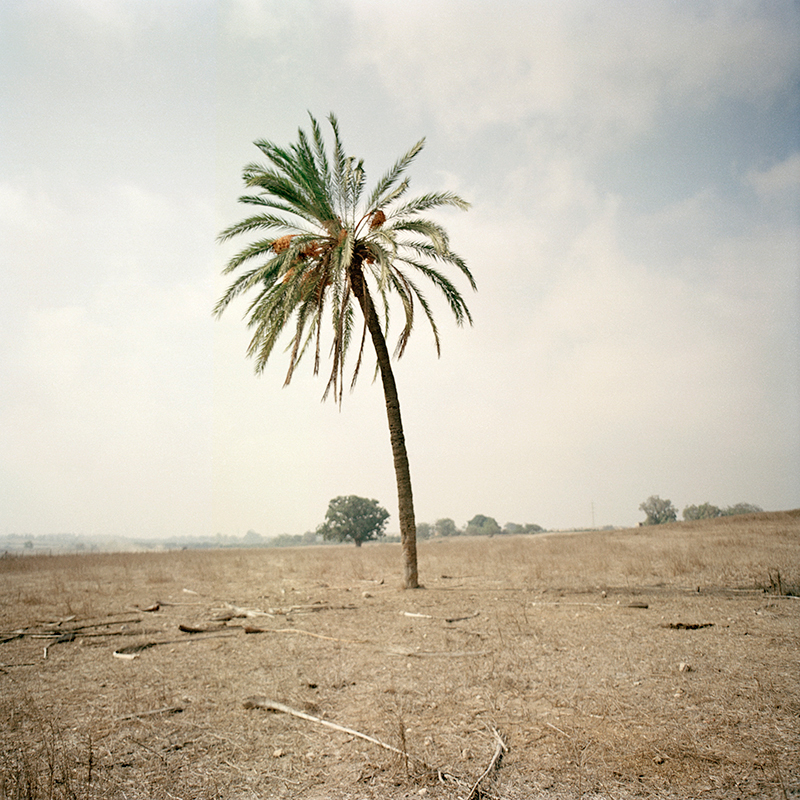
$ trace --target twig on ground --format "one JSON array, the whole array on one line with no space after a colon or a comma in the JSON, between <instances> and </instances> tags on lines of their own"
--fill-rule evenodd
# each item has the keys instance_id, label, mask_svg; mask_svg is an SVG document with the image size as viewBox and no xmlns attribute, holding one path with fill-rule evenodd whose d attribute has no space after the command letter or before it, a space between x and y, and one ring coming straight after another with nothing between
<instances>
[{"instance_id":1,"label":"twig on ground","mask_svg":"<svg viewBox=\"0 0 800 800\"><path fill-rule=\"evenodd\" d=\"M119 721L123 721L165 714L173 714L180 713L184 710L184 706L178 706L168 706L148 711L135 713L122 716L115 718Z\"/></svg>"},{"instance_id":2,"label":"twig on ground","mask_svg":"<svg viewBox=\"0 0 800 800\"><path fill-rule=\"evenodd\" d=\"M688 623L678 622L676 623L666 623L661 625L661 627L678 630L696 630L714 626L714 623Z\"/></svg>"},{"instance_id":3,"label":"twig on ground","mask_svg":"<svg viewBox=\"0 0 800 800\"><path fill-rule=\"evenodd\" d=\"M445 618L445 622L449 623L453 623L461 621L472 619L480 615L480 611L476 611L471 614L465 616L449 618Z\"/></svg>"},{"instance_id":4,"label":"twig on ground","mask_svg":"<svg viewBox=\"0 0 800 800\"><path fill-rule=\"evenodd\" d=\"M305 635L329 641L342 642L356 644L365 644L367 640L353 640L341 638L331 637L299 629L292 628L272 629L263 629L245 625L244 630L246 634L271 633L293 633Z\"/></svg>"},{"instance_id":5,"label":"twig on ground","mask_svg":"<svg viewBox=\"0 0 800 800\"><path fill-rule=\"evenodd\" d=\"M417 651L399 647L394 647L386 650L387 654L397 656L423 658L447 657L451 658L460 657L475 657L485 655L487 651Z\"/></svg>"},{"instance_id":6,"label":"twig on ground","mask_svg":"<svg viewBox=\"0 0 800 800\"><path fill-rule=\"evenodd\" d=\"M568 739L572 740L572 737L559 728L552 724L548 722L544 722L543 724L549 727L554 730Z\"/></svg>"},{"instance_id":7,"label":"twig on ground","mask_svg":"<svg viewBox=\"0 0 800 800\"><path fill-rule=\"evenodd\" d=\"M480 787L481 783L495 770L499 767L500 762L504 753L508 751L508 748L500 735L495 728L491 727L491 730L496 740L496 748L488 766L474 784L467 796L466 800L476 800L481 797L483 793Z\"/></svg>"},{"instance_id":8,"label":"twig on ground","mask_svg":"<svg viewBox=\"0 0 800 800\"><path fill-rule=\"evenodd\" d=\"M448 781L465 787L470 784L456 776L434 767L423 760L411 755L406 751L402 750L361 732L305 713L262 696L253 696L244 700L243 707L247 709L261 708L290 715L361 739L402 757L406 762L411 761L418 765L430 773L438 776L440 781ZM497 740L498 744L489 766L471 788L467 800L475 800L482 796L501 800L498 795L480 789L480 784L491 771L495 769L503 753L509 749L495 729L491 728Z\"/></svg>"},{"instance_id":9,"label":"twig on ground","mask_svg":"<svg viewBox=\"0 0 800 800\"><path fill-rule=\"evenodd\" d=\"M49 648L56 644L70 642L74 641L76 637L76 633L65 633L54 640L44 647L43 657L47 660Z\"/></svg>"},{"instance_id":10,"label":"twig on ground","mask_svg":"<svg viewBox=\"0 0 800 800\"><path fill-rule=\"evenodd\" d=\"M469 615L449 618L436 617L433 615L414 612L407 612L400 612L403 616L415 618L436 619L443 619L445 622L450 623L471 619L479 616L480 612L476 611Z\"/></svg>"},{"instance_id":11,"label":"twig on ground","mask_svg":"<svg viewBox=\"0 0 800 800\"><path fill-rule=\"evenodd\" d=\"M221 630L226 626L222 625L213 625L209 627L205 627L181 623L178 627L181 632L193 634L202 633L208 633Z\"/></svg>"},{"instance_id":12,"label":"twig on ground","mask_svg":"<svg viewBox=\"0 0 800 800\"><path fill-rule=\"evenodd\" d=\"M135 645L128 646L115 650L112 655L118 658L131 660L137 657L140 652L150 648L162 645L193 643L205 641L209 639L227 637L237 635L234 631L176 640L156 641Z\"/></svg>"},{"instance_id":13,"label":"twig on ground","mask_svg":"<svg viewBox=\"0 0 800 800\"><path fill-rule=\"evenodd\" d=\"M431 771L436 771L422 760L409 755L401 750L363 733L302 712L280 703L268 699L262 696L253 696L245 700L243 705L245 709L262 708L283 713L339 731L362 739L408 759L415 761Z\"/></svg>"}]
</instances>

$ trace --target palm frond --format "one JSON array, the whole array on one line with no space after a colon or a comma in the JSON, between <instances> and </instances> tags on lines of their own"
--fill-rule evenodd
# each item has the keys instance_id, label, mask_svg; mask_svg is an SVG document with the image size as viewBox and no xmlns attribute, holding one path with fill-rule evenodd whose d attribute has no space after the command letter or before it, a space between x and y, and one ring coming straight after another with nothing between
<instances>
[{"instance_id":1,"label":"palm frond","mask_svg":"<svg viewBox=\"0 0 800 800\"><path fill-rule=\"evenodd\" d=\"M418 142L394 164L392 168L379 180L369 198L366 202L366 209L371 210L376 209L383 205L386 205L395 198L391 196L383 197L389 189L395 184L397 180L408 167L414 159L423 148L426 140L423 138ZM404 182L406 187L408 186L407 178Z\"/></svg>"},{"instance_id":2,"label":"palm frond","mask_svg":"<svg viewBox=\"0 0 800 800\"><path fill-rule=\"evenodd\" d=\"M319 372L322 346L330 331L331 370L324 393L342 401L347 353L353 338L358 307L351 280L363 281L364 298L376 312L384 338L388 336L392 302L401 310L401 325L393 356L403 356L421 309L431 328L438 354L441 345L430 303L416 281L420 276L442 293L458 325L472 321L466 302L445 271L455 267L475 289L475 281L463 259L451 250L445 227L420 215L427 211L448 206L464 209L470 204L452 192L431 192L406 201L410 178L405 173L425 145L424 138L417 142L386 171L365 198L366 174L363 161L345 152L336 115L328 115L332 135L327 144L320 123L310 114L309 132L299 129L295 142L283 148L268 140L255 141L264 163L249 162L241 173L247 191L238 201L259 210L222 231L217 238L222 243L248 234L257 237L228 260L223 272L238 275L215 305L214 314L218 317L235 299L248 294L250 301L245 314L252 337L247 351L260 374L280 340L288 338L287 384L305 355L313 351L313 372ZM351 384L352 389L362 367L367 331L363 318Z\"/></svg>"},{"instance_id":3,"label":"palm frond","mask_svg":"<svg viewBox=\"0 0 800 800\"><path fill-rule=\"evenodd\" d=\"M468 202L459 196L451 192L440 192L436 193L429 193L418 197L401 206L393 208L391 215L386 216L390 218L402 218L435 208L447 206L453 206L462 210L466 210L471 206Z\"/></svg>"},{"instance_id":4,"label":"palm frond","mask_svg":"<svg viewBox=\"0 0 800 800\"><path fill-rule=\"evenodd\" d=\"M225 242L234 237L245 233L276 228L281 229L297 230L292 222L285 218L267 214L260 214L245 219L231 226L220 233L217 237L217 241L221 243Z\"/></svg>"}]
</instances>

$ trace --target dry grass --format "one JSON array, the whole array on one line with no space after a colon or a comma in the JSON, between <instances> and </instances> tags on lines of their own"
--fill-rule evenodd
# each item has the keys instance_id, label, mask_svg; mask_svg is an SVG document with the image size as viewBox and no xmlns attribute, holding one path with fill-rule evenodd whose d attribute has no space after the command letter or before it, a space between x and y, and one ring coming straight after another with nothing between
<instances>
[{"instance_id":1,"label":"dry grass","mask_svg":"<svg viewBox=\"0 0 800 800\"><path fill-rule=\"evenodd\" d=\"M612 532L423 542L419 563L426 591L399 590L399 545L319 548L0 558L1 621L0 670L0 798L122 799L296 798L346 800L465 797L496 751L495 728L510 745L486 795L507 798L800 798L800 599L772 594L779 586L784 593L800 591L800 512L789 512ZM375 737L409 755L407 759L345 734L294 717L242 706L250 695L259 695ZM226 604L271 611L271 616L217 620ZM156 641L173 642L143 650L132 661L112 657L115 648ZM214 629L214 638L179 632L179 623ZM459 784L424 770L419 760L462 780ZM53 636L72 629L75 638L59 642ZM271 632L245 634L245 623ZM160 600L159 611L142 611Z\"/></svg>"}]
</instances>

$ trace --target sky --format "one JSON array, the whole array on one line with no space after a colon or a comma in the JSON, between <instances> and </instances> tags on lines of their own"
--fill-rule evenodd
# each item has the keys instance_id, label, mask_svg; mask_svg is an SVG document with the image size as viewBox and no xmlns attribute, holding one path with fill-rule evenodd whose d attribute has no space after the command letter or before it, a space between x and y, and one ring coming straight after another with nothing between
<instances>
[{"instance_id":1,"label":"sky","mask_svg":"<svg viewBox=\"0 0 800 800\"><path fill-rule=\"evenodd\" d=\"M289 145L309 118L337 114L346 149L364 159L370 184L423 135L427 144L411 168L411 195L455 190L471 203L470 211L446 210L437 216L477 280L477 293L456 276L475 321L461 329L430 293L443 339L439 359L429 330L420 324L396 369L419 522L448 517L463 525L476 514L553 529L636 524L648 496L668 497L674 505L754 503L769 511L800 507L800 6L797 2L629 0L426 0L391 4L337 0L3 0L0 20L0 534L148 537L304 533L322 523L329 499L350 493L376 499L390 511L389 532L398 530L396 490L382 391L368 368L340 406L321 400L327 378L304 363L285 389L287 357L280 348L260 377L247 357L246 300L213 320L211 309L228 284L221 268L247 240L219 245L216 234L243 217L241 169L259 156L257 138Z\"/></svg>"}]
</instances>

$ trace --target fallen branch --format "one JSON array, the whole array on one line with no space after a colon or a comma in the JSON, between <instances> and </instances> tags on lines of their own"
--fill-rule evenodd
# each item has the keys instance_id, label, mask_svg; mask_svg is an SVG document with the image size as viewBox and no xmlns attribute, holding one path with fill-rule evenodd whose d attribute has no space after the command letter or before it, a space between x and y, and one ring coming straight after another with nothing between
<instances>
[{"instance_id":1,"label":"fallen branch","mask_svg":"<svg viewBox=\"0 0 800 800\"><path fill-rule=\"evenodd\" d=\"M49 648L56 644L61 643L65 643L74 641L76 637L77 633L66 633L60 636L59 636L44 647L43 657L47 660Z\"/></svg>"},{"instance_id":2,"label":"fallen branch","mask_svg":"<svg viewBox=\"0 0 800 800\"><path fill-rule=\"evenodd\" d=\"M477 611L469 615L449 618L435 617L432 615L414 612L407 612L400 612L403 616L415 618L436 619L442 619L448 623L452 623L471 619L479 616L480 612Z\"/></svg>"},{"instance_id":3,"label":"fallen branch","mask_svg":"<svg viewBox=\"0 0 800 800\"><path fill-rule=\"evenodd\" d=\"M268 699L262 696L253 696L245 700L243 705L245 709L260 708L283 713L303 719L364 740L403 757L418 763L430 771L435 772L437 771L425 762L403 751L366 734L302 712L280 703Z\"/></svg>"},{"instance_id":4,"label":"fallen branch","mask_svg":"<svg viewBox=\"0 0 800 800\"><path fill-rule=\"evenodd\" d=\"M463 786L468 786L467 782L454 775L442 771L432 766L423 760L409 754L402 750L361 732L305 713L262 696L252 696L244 701L242 706L246 709L261 708L290 715L337 731L361 739L402 757L404 760L416 763L428 772L437 775L442 782L447 781ZM496 730L491 728L499 744L489 766L470 790L467 800L475 800L482 796L493 798L501 800L497 795L481 790L479 785L498 764L503 753L508 749Z\"/></svg>"},{"instance_id":5,"label":"fallen branch","mask_svg":"<svg viewBox=\"0 0 800 800\"><path fill-rule=\"evenodd\" d=\"M184 712L184 706L168 706L157 709L122 716L115 718L119 721L124 721L146 717L154 716L164 714L174 714Z\"/></svg>"},{"instance_id":6,"label":"fallen branch","mask_svg":"<svg viewBox=\"0 0 800 800\"><path fill-rule=\"evenodd\" d=\"M214 625L210 627L204 627L181 623L178 627L181 632L190 633L190 634L207 633L213 632L221 630L226 626L222 625Z\"/></svg>"},{"instance_id":7,"label":"fallen branch","mask_svg":"<svg viewBox=\"0 0 800 800\"><path fill-rule=\"evenodd\" d=\"M478 657L486 654L486 651L417 651L399 647L394 647L386 650L387 654L397 656L424 658L428 658L445 657L449 658L464 657Z\"/></svg>"},{"instance_id":8,"label":"fallen branch","mask_svg":"<svg viewBox=\"0 0 800 800\"><path fill-rule=\"evenodd\" d=\"M480 611L476 611L469 615L460 617L446 618L445 622L449 623L453 623L466 620L472 619L480 615Z\"/></svg>"},{"instance_id":9,"label":"fallen branch","mask_svg":"<svg viewBox=\"0 0 800 800\"><path fill-rule=\"evenodd\" d=\"M498 768L504 752L508 752L508 748L496 729L491 728L497 743L495 750L488 766L474 784L467 796L466 800L476 800L483 795L480 785L490 774Z\"/></svg>"},{"instance_id":10,"label":"fallen branch","mask_svg":"<svg viewBox=\"0 0 800 800\"><path fill-rule=\"evenodd\" d=\"M270 633L293 633L305 635L324 640L357 644L365 644L366 640L354 640L331 637L299 629L290 628L274 629L264 629L251 626L245 626L243 631L247 634Z\"/></svg>"},{"instance_id":11,"label":"fallen branch","mask_svg":"<svg viewBox=\"0 0 800 800\"><path fill-rule=\"evenodd\" d=\"M714 623L688 623L678 622L676 623L667 623L662 625L662 627L678 630L696 630L714 626Z\"/></svg>"},{"instance_id":12,"label":"fallen branch","mask_svg":"<svg viewBox=\"0 0 800 800\"><path fill-rule=\"evenodd\" d=\"M212 634L204 636L173 640L147 642L142 644L127 646L116 650L111 654L117 658L131 660L137 657L140 652L158 646L202 642L210 639L226 637L237 635L234 631L224 633Z\"/></svg>"}]
</instances>

